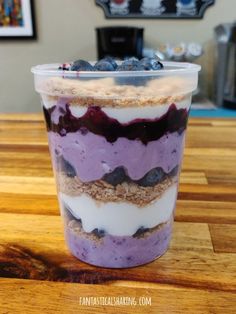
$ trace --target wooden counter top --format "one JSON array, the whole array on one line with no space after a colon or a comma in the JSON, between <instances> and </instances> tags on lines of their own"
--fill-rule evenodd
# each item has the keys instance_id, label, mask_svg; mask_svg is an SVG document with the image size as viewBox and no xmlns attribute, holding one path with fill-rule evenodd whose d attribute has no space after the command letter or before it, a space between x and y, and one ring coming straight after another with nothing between
<instances>
[{"instance_id":1,"label":"wooden counter top","mask_svg":"<svg viewBox=\"0 0 236 314\"><path fill-rule=\"evenodd\" d=\"M236 313L236 119L190 119L182 174L177 206L173 237L169 251L161 258L147 265L130 269L116 270L94 267L81 262L70 255L64 243L62 226L56 196L55 184L53 179L43 118L41 114L1 114L0 120L0 313L166 313ZM90 296L99 302L112 302L109 298L121 297L134 298L138 304L122 306L101 305L86 306L82 304ZM151 305L140 305L139 302L150 303L151 299Z\"/></svg>"}]
</instances>

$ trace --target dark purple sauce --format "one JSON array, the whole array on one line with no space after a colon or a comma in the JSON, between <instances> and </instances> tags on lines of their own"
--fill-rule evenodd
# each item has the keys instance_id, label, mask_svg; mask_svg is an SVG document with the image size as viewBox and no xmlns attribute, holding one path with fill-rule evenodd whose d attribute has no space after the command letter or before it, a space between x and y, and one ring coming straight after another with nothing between
<instances>
[{"instance_id":1,"label":"dark purple sauce","mask_svg":"<svg viewBox=\"0 0 236 314\"><path fill-rule=\"evenodd\" d=\"M68 105L66 105L65 112L59 119L59 123L53 123L51 117L53 111L55 110L56 106L49 109L43 108L48 131L59 133L61 136L65 136L69 132L75 132L79 130L83 131L86 129L95 134L103 136L107 139L108 142L115 142L120 137L124 137L131 140L138 139L146 144L150 141L157 140L167 133L179 132L180 135L187 126L188 112L186 109L177 109L173 103L162 117L155 119L136 119L128 123L122 124L115 119L108 117L99 106L93 106L89 107L86 113L82 117L78 118L72 115Z\"/></svg>"}]
</instances>

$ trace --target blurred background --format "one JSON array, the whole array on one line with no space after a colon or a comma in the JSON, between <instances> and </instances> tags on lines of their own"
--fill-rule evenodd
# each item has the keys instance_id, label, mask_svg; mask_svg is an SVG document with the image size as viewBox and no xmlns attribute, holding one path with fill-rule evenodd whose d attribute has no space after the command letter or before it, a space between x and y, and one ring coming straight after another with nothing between
<instances>
[{"instance_id":1,"label":"blurred background","mask_svg":"<svg viewBox=\"0 0 236 314\"><path fill-rule=\"evenodd\" d=\"M34 90L33 83L33 77L30 71L31 66L37 64L72 61L78 59L95 60L97 57L96 28L107 26L132 26L144 28L144 47L148 53L152 50L163 49L163 45L169 43L174 46L183 42L187 44L193 42L199 44L203 50L203 54L194 61L202 65L201 81L200 85L203 96L214 100L216 79L215 75L218 65L215 58L216 52L216 42L214 36L214 28L221 23L233 22L235 18L235 0L218 1L206 11L203 19L183 19L179 20L171 19L106 19L103 10L95 4L95 0L36 0L35 5L37 39L29 40L0 40L0 112L33 112L40 111L39 99Z\"/></svg>"}]
</instances>

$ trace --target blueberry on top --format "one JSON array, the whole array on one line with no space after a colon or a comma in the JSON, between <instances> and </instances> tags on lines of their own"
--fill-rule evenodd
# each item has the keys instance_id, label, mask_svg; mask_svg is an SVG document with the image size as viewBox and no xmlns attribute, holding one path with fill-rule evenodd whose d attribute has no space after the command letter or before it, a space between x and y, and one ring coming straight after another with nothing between
<instances>
[{"instance_id":1,"label":"blueberry on top","mask_svg":"<svg viewBox=\"0 0 236 314\"><path fill-rule=\"evenodd\" d=\"M125 56L124 61L128 60L133 61L139 61L139 59L135 57L126 57Z\"/></svg>"},{"instance_id":2,"label":"blueberry on top","mask_svg":"<svg viewBox=\"0 0 236 314\"><path fill-rule=\"evenodd\" d=\"M68 63L63 63L65 64L61 64L58 68L58 70L69 71L71 67L72 66Z\"/></svg>"},{"instance_id":3,"label":"blueberry on top","mask_svg":"<svg viewBox=\"0 0 236 314\"><path fill-rule=\"evenodd\" d=\"M104 60L110 62L115 70L116 70L117 66L118 66L114 58L113 58L109 56L106 57L101 60Z\"/></svg>"},{"instance_id":4,"label":"blueberry on top","mask_svg":"<svg viewBox=\"0 0 236 314\"><path fill-rule=\"evenodd\" d=\"M95 64L94 69L97 71L114 71L115 69L112 63L106 59L102 59L100 60Z\"/></svg>"},{"instance_id":5,"label":"blueberry on top","mask_svg":"<svg viewBox=\"0 0 236 314\"><path fill-rule=\"evenodd\" d=\"M140 64L144 67L145 70L159 70L163 68L163 64L160 62L159 62L157 58L148 58L146 57L140 60Z\"/></svg>"},{"instance_id":6,"label":"blueberry on top","mask_svg":"<svg viewBox=\"0 0 236 314\"><path fill-rule=\"evenodd\" d=\"M137 60L132 59L128 59L124 61L123 60L122 64L121 64L117 67L117 71L140 71L144 70L144 66Z\"/></svg>"},{"instance_id":7,"label":"blueberry on top","mask_svg":"<svg viewBox=\"0 0 236 314\"><path fill-rule=\"evenodd\" d=\"M84 60L78 60L73 62L71 67L71 71L93 71L94 69L92 65L88 62Z\"/></svg>"},{"instance_id":8,"label":"blueberry on top","mask_svg":"<svg viewBox=\"0 0 236 314\"><path fill-rule=\"evenodd\" d=\"M157 58L147 58L147 57L140 60L134 57L126 59L118 66L116 62L112 57L108 56L100 60L93 66L88 62L80 59L73 62L72 64L66 63L59 66L58 70L69 71L69 70L74 71L133 71L154 70L159 70L163 68L163 63L159 62Z\"/></svg>"}]
</instances>

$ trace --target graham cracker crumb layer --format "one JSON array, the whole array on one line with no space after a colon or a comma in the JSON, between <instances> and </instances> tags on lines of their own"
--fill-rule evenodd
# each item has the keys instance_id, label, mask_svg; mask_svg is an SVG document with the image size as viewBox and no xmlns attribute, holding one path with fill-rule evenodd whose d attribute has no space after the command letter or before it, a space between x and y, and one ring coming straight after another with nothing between
<instances>
[{"instance_id":1,"label":"graham cracker crumb layer","mask_svg":"<svg viewBox=\"0 0 236 314\"><path fill-rule=\"evenodd\" d=\"M104 237L109 236L108 232L107 234L105 233L103 237L99 237L97 236L92 232L88 233L83 230L82 223L78 220L74 219L67 222L67 228L76 236L86 238L96 243L101 245L103 243ZM161 230L162 229L173 223L173 219L171 215L171 218L166 222L159 224L156 226L152 228L148 228L146 229L142 232L138 232L138 235L135 234L129 237L133 237L137 239L143 239L147 238L153 234L154 233Z\"/></svg>"},{"instance_id":2,"label":"graham cracker crumb layer","mask_svg":"<svg viewBox=\"0 0 236 314\"><path fill-rule=\"evenodd\" d=\"M102 238L97 236L93 233L91 232L89 233L85 232L82 226L82 223L78 220L75 219L73 220L68 221L67 226L68 229L76 235L78 235L80 237L86 238L98 244L100 243L101 244L103 240L102 239Z\"/></svg>"},{"instance_id":3,"label":"graham cracker crumb layer","mask_svg":"<svg viewBox=\"0 0 236 314\"><path fill-rule=\"evenodd\" d=\"M138 107L163 105L190 99L191 95L189 91L193 90L192 82L179 77L166 77L155 79L150 79L145 86L121 85L116 85L114 78L107 78L84 81L63 78L61 77L52 77L38 83L36 89L42 94L46 95L49 101L56 101L61 97L68 97L68 103L72 106L90 106L94 105L104 107Z\"/></svg>"},{"instance_id":4,"label":"graham cracker crumb layer","mask_svg":"<svg viewBox=\"0 0 236 314\"><path fill-rule=\"evenodd\" d=\"M163 181L153 187L144 187L132 182L129 183L125 182L116 186L113 186L106 182L101 180L96 181L88 183L84 183L77 177L69 177L62 172L59 173L57 173L57 182L59 191L70 196L78 196L82 194L86 194L95 200L99 202L129 202L139 207L143 207L160 198L164 191L168 188L173 184L177 182L177 178L175 177L170 178L168 177Z\"/></svg>"}]
</instances>

